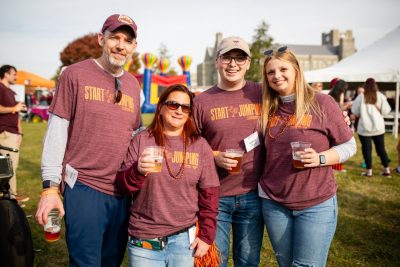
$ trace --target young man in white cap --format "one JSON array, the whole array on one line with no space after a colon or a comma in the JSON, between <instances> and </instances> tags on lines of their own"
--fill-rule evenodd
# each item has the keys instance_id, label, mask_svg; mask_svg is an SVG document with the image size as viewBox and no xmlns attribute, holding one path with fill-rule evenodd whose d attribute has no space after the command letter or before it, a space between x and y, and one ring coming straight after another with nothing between
<instances>
[{"instance_id":1,"label":"young man in white cap","mask_svg":"<svg viewBox=\"0 0 400 267\"><path fill-rule=\"evenodd\" d=\"M66 238L69 254L70 266L120 266L124 255L127 239L127 223L130 200L119 193L115 183L115 176L127 152L132 134L140 125L140 89L138 81L130 74L123 70L124 64L132 55L136 47L137 27L134 21L126 15L115 14L107 18L98 37L99 44L104 49L100 58L86 60L69 66L61 75L52 104L49 109L51 116L44 141L42 163L43 190L35 217L40 224L46 224L48 213L53 209L58 209L62 217L65 212ZM64 203L60 200L59 187L64 196Z\"/></svg>"},{"instance_id":2,"label":"young man in white cap","mask_svg":"<svg viewBox=\"0 0 400 267\"><path fill-rule=\"evenodd\" d=\"M246 81L244 77L250 66L251 56L248 44L242 39L238 37L229 37L222 40L217 50L216 66L220 76L219 83L195 98L194 115L197 126L203 137L208 141L214 152L214 156L220 180L220 190L219 211L217 225L216 244L222 254L221 266L227 266L229 254L230 232L232 226L233 236L233 260L235 266L258 266L260 259L260 252L264 230L261 212L261 202L257 192L257 186L262 170L262 158L264 154L263 147L260 143L261 135L259 126L261 95L261 85L250 81ZM238 149L245 152L242 159L241 164L234 160L232 154L226 152L226 149ZM232 172L232 168L236 167L239 163L241 168L239 172Z\"/></svg>"}]
</instances>

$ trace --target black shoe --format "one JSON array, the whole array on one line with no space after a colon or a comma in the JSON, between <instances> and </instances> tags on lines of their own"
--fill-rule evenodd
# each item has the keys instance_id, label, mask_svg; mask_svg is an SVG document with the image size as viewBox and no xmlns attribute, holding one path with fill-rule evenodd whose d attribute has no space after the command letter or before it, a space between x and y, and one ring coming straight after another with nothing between
<instances>
[{"instance_id":1,"label":"black shoe","mask_svg":"<svg viewBox=\"0 0 400 267\"><path fill-rule=\"evenodd\" d=\"M367 177L371 177L374 175L370 174L365 173L367 172L363 172L362 171L361 176Z\"/></svg>"},{"instance_id":2,"label":"black shoe","mask_svg":"<svg viewBox=\"0 0 400 267\"><path fill-rule=\"evenodd\" d=\"M387 178L391 178L391 176L392 178L391 173L386 172L382 172L381 175Z\"/></svg>"}]
</instances>

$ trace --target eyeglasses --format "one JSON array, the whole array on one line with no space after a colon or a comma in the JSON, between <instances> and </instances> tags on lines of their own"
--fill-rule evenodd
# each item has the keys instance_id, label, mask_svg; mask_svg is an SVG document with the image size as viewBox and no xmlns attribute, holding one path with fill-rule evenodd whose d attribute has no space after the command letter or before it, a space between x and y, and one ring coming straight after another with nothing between
<instances>
[{"instance_id":1,"label":"eyeglasses","mask_svg":"<svg viewBox=\"0 0 400 267\"><path fill-rule=\"evenodd\" d=\"M114 104L120 102L122 97L121 85L121 81L117 78L115 78L115 89L114 100Z\"/></svg>"},{"instance_id":2,"label":"eyeglasses","mask_svg":"<svg viewBox=\"0 0 400 267\"><path fill-rule=\"evenodd\" d=\"M189 105L177 103L176 101L167 101L162 104L166 106L167 106L168 109L173 110L178 110L180 106L181 108L183 113L187 113L187 114L191 112L191 106Z\"/></svg>"},{"instance_id":3,"label":"eyeglasses","mask_svg":"<svg viewBox=\"0 0 400 267\"><path fill-rule=\"evenodd\" d=\"M281 53L285 52L288 48L287 46L282 46L284 47L281 47L277 49L277 53ZM271 56L273 53L274 51L275 50L272 49L264 51L264 55L267 56Z\"/></svg>"},{"instance_id":4,"label":"eyeglasses","mask_svg":"<svg viewBox=\"0 0 400 267\"><path fill-rule=\"evenodd\" d=\"M229 64L234 60L237 65L241 65L245 64L248 58L247 56L235 56L225 55L221 55L220 57L221 63L225 64Z\"/></svg>"}]
</instances>

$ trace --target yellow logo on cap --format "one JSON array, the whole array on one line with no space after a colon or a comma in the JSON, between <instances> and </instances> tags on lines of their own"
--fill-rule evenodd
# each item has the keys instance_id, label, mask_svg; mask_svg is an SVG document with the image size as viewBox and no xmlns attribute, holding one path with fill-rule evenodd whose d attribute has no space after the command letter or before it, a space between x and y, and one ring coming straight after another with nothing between
<instances>
[{"instance_id":1,"label":"yellow logo on cap","mask_svg":"<svg viewBox=\"0 0 400 267\"><path fill-rule=\"evenodd\" d=\"M127 24L133 24L133 20L128 16L124 15L120 15L118 19L118 20Z\"/></svg>"}]
</instances>

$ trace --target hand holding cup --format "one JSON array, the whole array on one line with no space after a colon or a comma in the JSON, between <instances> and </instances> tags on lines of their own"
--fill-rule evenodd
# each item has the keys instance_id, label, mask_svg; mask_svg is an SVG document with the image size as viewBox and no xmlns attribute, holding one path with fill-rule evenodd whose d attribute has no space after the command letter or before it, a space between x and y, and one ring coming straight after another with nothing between
<instances>
[{"instance_id":1,"label":"hand holding cup","mask_svg":"<svg viewBox=\"0 0 400 267\"><path fill-rule=\"evenodd\" d=\"M311 143L299 141L295 141L297 142L291 142L292 154L292 159L293 159L292 163L294 168L301 169L305 168L304 163L302 160L302 156L306 153L305 150L306 149L311 147Z\"/></svg>"},{"instance_id":2,"label":"hand holding cup","mask_svg":"<svg viewBox=\"0 0 400 267\"><path fill-rule=\"evenodd\" d=\"M163 147L159 146L149 146L144 149L138 161L138 170L141 174L146 175L149 173L156 172L161 172L162 167L163 153Z\"/></svg>"},{"instance_id":3,"label":"hand holding cup","mask_svg":"<svg viewBox=\"0 0 400 267\"><path fill-rule=\"evenodd\" d=\"M244 152L243 150L239 149L226 149L225 156L225 157L235 161L237 162L235 163L232 162L231 169L230 167L229 173L240 173L241 169L241 164Z\"/></svg>"}]
</instances>

